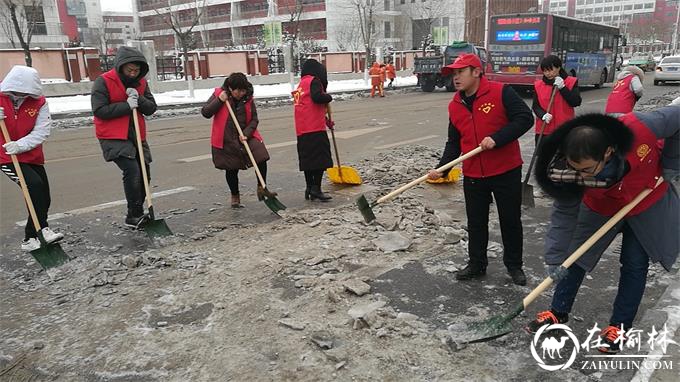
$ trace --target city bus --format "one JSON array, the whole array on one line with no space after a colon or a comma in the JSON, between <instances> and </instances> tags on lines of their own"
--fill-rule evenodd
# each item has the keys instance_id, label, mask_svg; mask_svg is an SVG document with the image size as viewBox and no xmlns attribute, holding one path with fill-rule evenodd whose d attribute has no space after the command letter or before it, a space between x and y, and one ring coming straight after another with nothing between
<instances>
[{"instance_id":1,"label":"city bus","mask_svg":"<svg viewBox=\"0 0 680 382\"><path fill-rule=\"evenodd\" d=\"M489 51L490 69L487 74L489 79L517 86L532 86L534 81L543 77L539 65L541 60L548 55L553 54L561 58L565 69L569 74L578 78L580 86L592 85L596 87L614 80L616 59L621 36L618 28L562 16L550 14L533 13L529 14L498 15L491 18L489 37Z\"/></svg>"}]
</instances>

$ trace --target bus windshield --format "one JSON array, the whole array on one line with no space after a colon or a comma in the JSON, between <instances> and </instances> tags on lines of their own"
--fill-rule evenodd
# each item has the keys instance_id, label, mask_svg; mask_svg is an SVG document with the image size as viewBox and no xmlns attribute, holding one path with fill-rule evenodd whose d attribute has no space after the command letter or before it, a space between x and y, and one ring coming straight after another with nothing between
<instances>
[{"instance_id":1,"label":"bus windshield","mask_svg":"<svg viewBox=\"0 0 680 382\"><path fill-rule=\"evenodd\" d=\"M545 47L547 24L547 17L542 15L521 16L497 16L492 18L489 39L489 47L493 72L504 73L535 73L541 60L545 55Z\"/></svg>"}]
</instances>

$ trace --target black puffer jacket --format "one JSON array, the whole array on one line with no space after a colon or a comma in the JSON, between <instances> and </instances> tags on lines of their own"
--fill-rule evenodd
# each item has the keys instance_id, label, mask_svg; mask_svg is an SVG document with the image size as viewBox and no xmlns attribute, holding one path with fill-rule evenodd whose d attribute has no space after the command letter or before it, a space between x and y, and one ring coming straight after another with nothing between
<instances>
[{"instance_id":1,"label":"black puffer jacket","mask_svg":"<svg viewBox=\"0 0 680 382\"><path fill-rule=\"evenodd\" d=\"M118 49L115 61L115 69L126 88L138 86L140 80L148 73L149 69L146 59L139 50L123 46ZM116 118L125 115L132 115L132 110L126 101L111 104L107 87L103 78L99 76L93 83L91 94L91 103L93 114L99 118L104 120ZM127 140L99 139L105 161L110 161L122 157L134 159L137 154L133 119L130 118ZM138 101L138 110L145 115L152 115L157 108L154 98L148 86L143 94L140 94ZM140 74L134 79L129 79L121 73L122 66L133 62L140 65ZM145 140L143 143L146 162L152 161L148 144Z\"/></svg>"}]
</instances>

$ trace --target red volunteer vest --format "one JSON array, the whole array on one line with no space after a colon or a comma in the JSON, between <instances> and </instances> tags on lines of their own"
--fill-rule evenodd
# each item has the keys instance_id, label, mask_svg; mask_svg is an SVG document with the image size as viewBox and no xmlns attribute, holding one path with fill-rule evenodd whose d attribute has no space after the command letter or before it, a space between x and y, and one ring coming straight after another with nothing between
<instances>
[{"instance_id":1,"label":"red volunteer vest","mask_svg":"<svg viewBox=\"0 0 680 382\"><path fill-rule=\"evenodd\" d=\"M225 105L214 115L212 124L211 135L211 145L216 148L222 149L224 144L224 136L227 123L231 117ZM246 119L246 125L249 124L252 119L252 105L253 99L252 97L245 103ZM253 134L253 137L261 142L264 140L256 129ZM224 89L217 87L214 91L213 96L218 97ZM245 125L241 128L244 129Z\"/></svg>"},{"instance_id":2,"label":"red volunteer vest","mask_svg":"<svg viewBox=\"0 0 680 382\"><path fill-rule=\"evenodd\" d=\"M574 108L568 104L557 90L550 113L554 116L552 120L545 128L543 135L549 135L562 124L574 118L575 113ZM554 86L548 85L542 79L534 82L534 86L540 106L546 111L550 102L551 93ZM575 85L578 79L569 75L564 81L566 86L570 91ZM542 119L536 118L535 133L539 135L543 123Z\"/></svg>"},{"instance_id":3,"label":"red volunteer vest","mask_svg":"<svg viewBox=\"0 0 680 382\"><path fill-rule=\"evenodd\" d=\"M628 113L632 112L636 102L635 93L630 88L630 84L635 75L631 74L620 80L615 83L612 91L608 97L605 109L605 113Z\"/></svg>"},{"instance_id":4,"label":"red volunteer vest","mask_svg":"<svg viewBox=\"0 0 680 382\"><path fill-rule=\"evenodd\" d=\"M484 138L491 135L499 130L509 122L507 118L502 99L503 84L490 81L482 76L477 94L472 106L472 114L463 103L459 92L456 92L449 106L449 113L450 121L461 134L461 149L463 153L469 152L477 147ZM522 162L519 144L516 140L501 147L483 152L463 162L463 175L476 178L488 177L501 174L520 166Z\"/></svg>"},{"instance_id":5,"label":"red volunteer vest","mask_svg":"<svg viewBox=\"0 0 680 382\"><path fill-rule=\"evenodd\" d=\"M94 119L96 138L100 139L110 139L127 140L128 136L128 131L131 115L126 115L107 120L101 119L95 116ZM126 93L126 89L114 68L103 74L102 73L109 95L109 100L111 104L126 101L128 97ZM139 124L141 139L145 141L146 137L145 119L141 113L137 111L139 118ZM139 86L135 88L141 97L144 93L147 85L146 79L141 79Z\"/></svg>"},{"instance_id":6,"label":"red volunteer vest","mask_svg":"<svg viewBox=\"0 0 680 382\"><path fill-rule=\"evenodd\" d=\"M602 215L612 216L632 200L646 188L653 188L659 178L662 174L661 153L657 146L657 138L634 114L630 113L619 118L623 123L631 129L634 135L634 144L631 152L626 155L626 160L630 166L629 172L617 183L608 189L598 188L587 188L584 195L583 202L592 210ZM646 210L662 198L668 187L668 183L664 182L636 206L627 216L634 216Z\"/></svg>"},{"instance_id":7,"label":"red volunteer vest","mask_svg":"<svg viewBox=\"0 0 680 382\"><path fill-rule=\"evenodd\" d=\"M317 104L312 101L311 94L311 83L315 76L307 75L302 77L297 89L291 93L293 97L296 135L300 136L304 134L326 130L325 116L326 110L326 106L321 104Z\"/></svg>"},{"instance_id":8,"label":"red volunteer vest","mask_svg":"<svg viewBox=\"0 0 680 382\"><path fill-rule=\"evenodd\" d=\"M0 93L0 107L3 108L5 116L4 120L11 140L16 141L28 135L34 128L40 110L46 102L45 96L37 99L30 97L26 97L16 113L14 107L12 100L6 95ZM44 156L41 144L29 151L17 155L17 159L21 163L33 164L40 165L44 164ZM12 162L11 158L1 145L6 143L4 136L0 133L0 164L7 164Z\"/></svg>"}]
</instances>

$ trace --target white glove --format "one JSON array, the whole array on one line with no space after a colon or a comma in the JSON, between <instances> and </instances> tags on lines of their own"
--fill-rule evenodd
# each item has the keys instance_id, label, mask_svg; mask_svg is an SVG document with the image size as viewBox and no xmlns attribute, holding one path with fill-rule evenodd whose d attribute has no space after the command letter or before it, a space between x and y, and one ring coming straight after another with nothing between
<instances>
[{"instance_id":1,"label":"white glove","mask_svg":"<svg viewBox=\"0 0 680 382\"><path fill-rule=\"evenodd\" d=\"M4 110L1 106L0 108L0 120L4 120L5 119Z\"/></svg>"},{"instance_id":2,"label":"white glove","mask_svg":"<svg viewBox=\"0 0 680 382\"><path fill-rule=\"evenodd\" d=\"M549 113L545 113L542 119L546 124L549 124L553 118L553 115Z\"/></svg>"},{"instance_id":3,"label":"white glove","mask_svg":"<svg viewBox=\"0 0 680 382\"><path fill-rule=\"evenodd\" d=\"M138 99L139 98L130 96L130 97L127 98L127 102L131 109L134 109L138 107Z\"/></svg>"},{"instance_id":4,"label":"white glove","mask_svg":"<svg viewBox=\"0 0 680 382\"><path fill-rule=\"evenodd\" d=\"M554 86L555 86L559 89L560 89L564 88L565 84L563 78L559 76L556 76L554 80Z\"/></svg>"},{"instance_id":5,"label":"white glove","mask_svg":"<svg viewBox=\"0 0 680 382\"><path fill-rule=\"evenodd\" d=\"M16 155L22 153L23 151L20 145L15 141L10 141L2 145L8 155Z\"/></svg>"},{"instance_id":6,"label":"white glove","mask_svg":"<svg viewBox=\"0 0 680 382\"><path fill-rule=\"evenodd\" d=\"M127 88L126 90L126 94L128 97L132 97L137 98L140 96L135 88Z\"/></svg>"}]
</instances>

